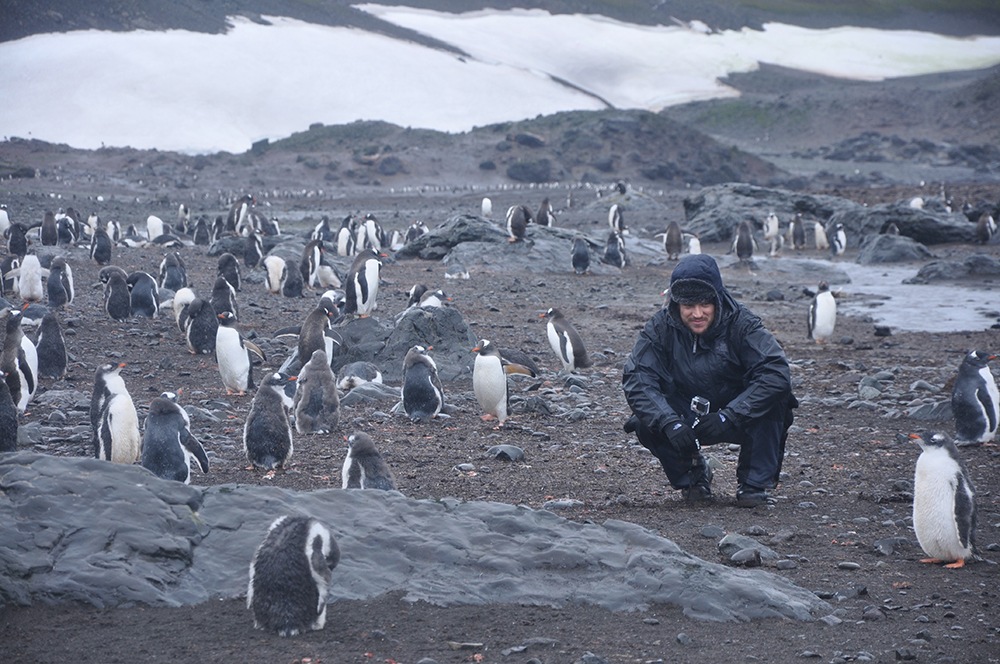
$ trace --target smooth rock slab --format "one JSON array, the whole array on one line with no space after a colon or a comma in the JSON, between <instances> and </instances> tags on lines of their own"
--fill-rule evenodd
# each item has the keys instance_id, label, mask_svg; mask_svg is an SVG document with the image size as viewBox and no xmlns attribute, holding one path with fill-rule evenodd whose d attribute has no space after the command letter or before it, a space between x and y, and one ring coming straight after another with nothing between
<instances>
[{"instance_id":1,"label":"smooth rock slab","mask_svg":"<svg viewBox=\"0 0 1000 664\"><path fill-rule=\"evenodd\" d=\"M770 573L727 568L686 554L671 541L633 524L611 520L602 525L573 522L546 511L498 503L408 499L397 492L327 490L300 493L276 488L229 485L201 488L159 479L140 467L116 465L94 459L53 457L24 451L0 457L0 601L20 604L84 601L104 608L135 603L176 606L245 595L249 561L271 522L281 514L308 514L330 525L343 554L333 576L331 601L368 598L400 590L408 601L422 600L439 605L506 603L552 606L584 601L613 610L637 610L658 602L678 605L688 616L719 621L780 617L809 620L831 609L812 593Z\"/></svg>"}]
</instances>

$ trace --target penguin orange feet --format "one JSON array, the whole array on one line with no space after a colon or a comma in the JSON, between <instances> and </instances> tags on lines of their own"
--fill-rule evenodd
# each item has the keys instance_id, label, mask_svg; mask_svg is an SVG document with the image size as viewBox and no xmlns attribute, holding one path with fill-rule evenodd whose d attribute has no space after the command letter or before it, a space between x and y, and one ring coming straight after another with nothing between
<instances>
[{"instance_id":1,"label":"penguin orange feet","mask_svg":"<svg viewBox=\"0 0 1000 664\"><path fill-rule=\"evenodd\" d=\"M488 413L481 416L481 420L485 422L491 421L495 419L496 419L494 415Z\"/></svg>"},{"instance_id":2,"label":"penguin orange feet","mask_svg":"<svg viewBox=\"0 0 1000 664\"><path fill-rule=\"evenodd\" d=\"M965 566L965 559L959 559L952 563L944 565L945 568L954 569L961 568Z\"/></svg>"}]
</instances>

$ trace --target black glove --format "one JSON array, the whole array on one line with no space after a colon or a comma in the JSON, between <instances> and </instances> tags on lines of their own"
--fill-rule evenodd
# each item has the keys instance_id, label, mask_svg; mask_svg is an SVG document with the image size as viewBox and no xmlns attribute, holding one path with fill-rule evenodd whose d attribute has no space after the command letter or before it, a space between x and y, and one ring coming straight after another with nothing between
<instances>
[{"instance_id":1,"label":"black glove","mask_svg":"<svg viewBox=\"0 0 1000 664\"><path fill-rule=\"evenodd\" d=\"M692 456L697 453L698 447L694 430L684 423L678 422L670 427L666 434L668 440L680 455L685 456Z\"/></svg>"},{"instance_id":2,"label":"black glove","mask_svg":"<svg viewBox=\"0 0 1000 664\"><path fill-rule=\"evenodd\" d=\"M738 431L732 416L724 414L723 410L705 415L693 430L695 435L700 443L708 445L732 441Z\"/></svg>"}]
</instances>

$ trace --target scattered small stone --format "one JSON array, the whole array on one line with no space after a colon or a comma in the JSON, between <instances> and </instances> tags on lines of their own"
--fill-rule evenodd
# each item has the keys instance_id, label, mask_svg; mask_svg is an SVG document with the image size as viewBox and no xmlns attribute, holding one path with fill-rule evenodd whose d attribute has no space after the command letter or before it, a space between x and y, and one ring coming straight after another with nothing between
<instances>
[{"instance_id":1,"label":"scattered small stone","mask_svg":"<svg viewBox=\"0 0 1000 664\"><path fill-rule=\"evenodd\" d=\"M572 499L557 499L548 501L542 504L542 509L551 510L570 509L583 506L584 505L583 501Z\"/></svg>"},{"instance_id":2,"label":"scattered small stone","mask_svg":"<svg viewBox=\"0 0 1000 664\"><path fill-rule=\"evenodd\" d=\"M817 508L817 504L811 501L803 501L798 503L797 507L804 509L813 509Z\"/></svg>"},{"instance_id":3,"label":"scattered small stone","mask_svg":"<svg viewBox=\"0 0 1000 664\"><path fill-rule=\"evenodd\" d=\"M836 626L842 624L843 620L834 615L830 614L821 618L820 620L829 626Z\"/></svg>"},{"instance_id":4,"label":"scattered small stone","mask_svg":"<svg viewBox=\"0 0 1000 664\"><path fill-rule=\"evenodd\" d=\"M878 607L870 606L864 609L862 613L862 618L867 621L876 621L883 620L886 616Z\"/></svg>"},{"instance_id":5,"label":"scattered small stone","mask_svg":"<svg viewBox=\"0 0 1000 664\"><path fill-rule=\"evenodd\" d=\"M757 567L761 566L761 556L760 551L754 548L747 548L736 552L730 557L730 561L735 564L750 567Z\"/></svg>"},{"instance_id":6,"label":"scattered small stone","mask_svg":"<svg viewBox=\"0 0 1000 664\"><path fill-rule=\"evenodd\" d=\"M685 633L677 633L676 640L678 644L685 645L690 645L692 641L691 637Z\"/></svg>"},{"instance_id":7,"label":"scattered small stone","mask_svg":"<svg viewBox=\"0 0 1000 664\"><path fill-rule=\"evenodd\" d=\"M476 467L474 464L468 463L463 463L455 466L454 469L460 472L470 472L475 471Z\"/></svg>"},{"instance_id":8,"label":"scattered small stone","mask_svg":"<svg viewBox=\"0 0 1000 664\"><path fill-rule=\"evenodd\" d=\"M723 537L726 535L726 531L722 527L715 525L706 525L701 528L699 532L700 535L707 538L718 539Z\"/></svg>"},{"instance_id":9,"label":"scattered small stone","mask_svg":"<svg viewBox=\"0 0 1000 664\"><path fill-rule=\"evenodd\" d=\"M900 648L895 651L895 657L897 661L913 661L917 659L917 655L913 651L908 648Z\"/></svg>"},{"instance_id":10,"label":"scattered small stone","mask_svg":"<svg viewBox=\"0 0 1000 664\"><path fill-rule=\"evenodd\" d=\"M799 566L796 562L788 559L783 559L775 562L775 567L779 570L790 570L795 569Z\"/></svg>"},{"instance_id":11,"label":"scattered small stone","mask_svg":"<svg viewBox=\"0 0 1000 664\"><path fill-rule=\"evenodd\" d=\"M891 327L887 326L881 325L876 325L874 328L874 336L879 337L888 337L892 335Z\"/></svg>"},{"instance_id":12,"label":"scattered small stone","mask_svg":"<svg viewBox=\"0 0 1000 664\"><path fill-rule=\"evenodd\" d=\"M519 447L512 445L504 444L491 447L487 450L487 455L498 460L505 461L525 461L525 451Z\"/></svg>"},{"instance_id":13,"label":"scattered small stone","mask_svg":"<svg viewBox=\"0 0 1000 664\"><path fill-rule=\"evenodd\" d=\"M643 618L643 623L649 625L656 625L660 624L660 622L657 618L653 617Z\"/></svg>"}]
</instances>

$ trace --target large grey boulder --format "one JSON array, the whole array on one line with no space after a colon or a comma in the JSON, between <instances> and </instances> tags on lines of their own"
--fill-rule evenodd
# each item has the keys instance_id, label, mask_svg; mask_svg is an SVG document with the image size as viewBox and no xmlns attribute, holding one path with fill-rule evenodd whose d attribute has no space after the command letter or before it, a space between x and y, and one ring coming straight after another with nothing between
<instances>
[{"instance_id":1,"label":"large grey boulder","mask_svg":"<svg viewBox=\"0 0 1000 664\"><path fill-rule=\"evenodd\" d=\"M828 227L842 222L848 235L848 245L852 245L852 238L859 238L867 234L878 234L892 222L896 225L901 236L906 236L918 242L929 245L953 242L973 242L975 233L975 225L969 222L963 214L944 211L913 208L901 203L894 203L868 207L856 206L838 211L829 218Z\"/></svg>"},{"instance_id":2,"label":"large grey boulder","mask_svg":"<svg viewBox=\"0 0 1000 664\"><path fill-rule=\"evenodd\" d=\"M856 261L863 265L897 262L922 261L933 258L933 254L922 244L908 237L900 235L867 235L862 238L860 251Z\"/></svg>"},{"instance_id":3,"label":"large grey boulder","mask_svg":"<svg viewBox=\"0 0 1000 664\"><path fill-rule=\"evenodd\" d=\"M501 603L552 606L586 602L613 610L635 610L662 603L674 604L691 617L721 621L743 621L760 618L810 620L829 613L830 607L813 593L771 573L730 568L686 554L673 542L634 524L611 520L602 525L567 520L547 511L498 503L409 499L396 492L333 489L304 493L275 488L232 485L199 488L157 478L143 468L80 458L62 458L26 452L0 455L0 603L26 605L35 603L86 602L98 607L191 605L217 598L240 598L246 592L250 559L274 518L286 514L309 515L329 525L343 556L332 576L330 601L372 598L394 590L408 600L444 605Z\"/></svg>"},{"instance_id":4,"label":"large grey boulder","mask_svg":"<svg viewBox=\"0 0 1000 664\"><path fill-rule=\"evenodd\" d=\"M962 261L937 260L922 266L915 277L904 280L904 283L913 284L925 284L934 281L963 279L980 276L995 276L1000 275L1000 261L988 255L982 254L974 254L967 257Z\"/></svg>"},{"instance_id":5,"label":"large grey boulder","mask_svg":"<svg viewBox=\"0 0 1000 664\"><path fill-rule=\"evenodd\" d=\"M422 308L417 306L407 309L400 315L380 352L376 355L375 362L381 369L386 380L393 382L402 380L403 360L408 350L415 345L433 347L430 354L438 368L438 374L442 381L449 381L470 374L475 357L471 350L475 345L476 339L457 308L446 306L442 307Z\"/></svg>"}]
</instances>

